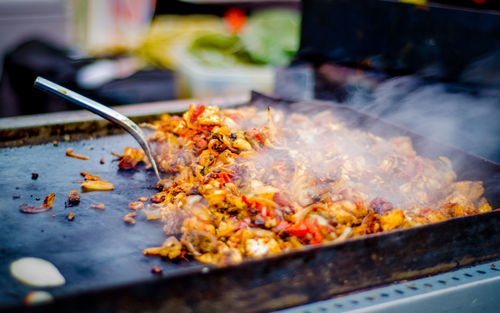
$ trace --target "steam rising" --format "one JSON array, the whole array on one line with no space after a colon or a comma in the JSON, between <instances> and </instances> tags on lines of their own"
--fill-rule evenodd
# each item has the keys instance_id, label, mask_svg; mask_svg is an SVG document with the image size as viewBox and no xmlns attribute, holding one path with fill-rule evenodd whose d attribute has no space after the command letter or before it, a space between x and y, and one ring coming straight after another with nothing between
<instances>
[{"instance_id":1,"label":"steam rising","mask_svg":"<svg viewBox=\"0 0 500 313\"><path fill-rule=\"evenodd\" d=\"M456 146L466 151L480 155L500 163L500 91L492 89L472 92L464 89L457 89L449 85L437 83L427 84L415 77L398 77L382 83L371 93L361 90L355 90L347 102L361 110L376 115L438 141Z\"/></svg>"},{"instance_id":2,"label":"steam rising","mask_svg":"<svg viewBox=\"0 0 500 313\"><path fill-rule=\"evenodd\" d=\"M369 202L379 196L401 208L431 206L433 201L447 192L447 188L454 178L450 163L445 159L430 160L417 156L408 137L398 137L386 140L371 133L354 128L335 115L332 110L314 102L308 102L306 106L298 109L309 114L301 114L289 112L285 113L280 110L272 110L273 123L277 126L273 134L272 125L268 134L271 139L271 149L260 154L251 163L257 167L248 172L265 172L266 174L256 178L267 184L289 191L294 201L305 207L325 196L338 195L338 200L351 199Z\"/></svg>"}]
</instances>

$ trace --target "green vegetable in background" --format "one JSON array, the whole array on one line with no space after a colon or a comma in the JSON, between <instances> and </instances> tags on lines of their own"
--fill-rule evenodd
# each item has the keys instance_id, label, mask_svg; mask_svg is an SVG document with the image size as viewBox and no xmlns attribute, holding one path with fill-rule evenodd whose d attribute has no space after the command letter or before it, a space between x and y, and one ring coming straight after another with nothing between
<instances>
[{"instance_id":1,"label":"green vegetable in background","mask_svg":"<svg viewBox=\"0 0 500 313\"><path fill-rule=\"evenodd\" d=\"M258 12L251 16L241 35L242 40L252 59L257 62L261 62L276 65L285 65L289 63L298 49L300 29L300 17L298 12L290 10L280 9L275 9Z\"/></svg>"},{"instance_id":2,"label":"green vegetable in background","mask_svg":"<svg viewBox=\"0 0 500 313\"><path fill-rule=\"evenodd\" d=\"M189 51L204 64L217 67L229 67L237 65L271 65L282 66L289 63L298 49L300 28L300 19L299 15L296 11L281 9L274 9L255 13L248 20L240 35L232 35L220 33L205 34L195 39L192 44Z\"/></svg>"},{"instance_id":3,"label":"green vegetable in background","mask_svg":"<svg viewBox=\"0 0 500 313\"><path fill-rule=\"evenodd\" d=\"M203 35L195 39L192 44L190 50L191 54L198 58L202 63L213 66L220 67L230 67L236 65L255 65L255 62L250 57L241 40L238 36L219 33L212 33Z\"/></svg>"}]
</instances>

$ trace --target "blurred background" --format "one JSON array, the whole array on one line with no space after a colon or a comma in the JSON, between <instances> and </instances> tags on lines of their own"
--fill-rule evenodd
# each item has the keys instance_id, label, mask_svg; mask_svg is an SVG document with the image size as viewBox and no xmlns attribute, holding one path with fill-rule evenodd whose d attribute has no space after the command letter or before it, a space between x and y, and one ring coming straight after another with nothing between
<instances>
[{"instance_id":1,"label":"blurred background","mask_svg":"<svg viewBox=\"0 0 500 313\"><path fill-rule=\"evenodd\" d=\"M33 88L35 77L41 76L109 106L191 98L219 97L247 94L252 90L293 100L324 99L347 104L443 142L500 162L500 5L500 1L482 0L287 0L277 1L183 0L0 0L0 105L0 117L79 109L73 105Z\"/></svg>"},{"instance_id":2,"label":"blurred background","mask_svg":"<svg viewBox=\"0 0 500 313\"><path fill-rule=\"evenodd\" d=\"M36 75L42 76L108 105L116 105L195 97L205 97L246 92L251 89L272 93L276 67L288 65L298 49L300 29L300 1L228 1L80 0L24 0L18 1L0 0L0 52L3 58L0 68L2 75L0 116L10 116L72 109L76 107L31 88Z\"/></svg>"}]
</instances>

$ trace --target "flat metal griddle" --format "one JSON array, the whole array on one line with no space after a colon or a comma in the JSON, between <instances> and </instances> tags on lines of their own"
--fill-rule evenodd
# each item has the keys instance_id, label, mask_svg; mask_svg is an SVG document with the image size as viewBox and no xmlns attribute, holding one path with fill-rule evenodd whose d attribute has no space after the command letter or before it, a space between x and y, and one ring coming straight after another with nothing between
<instances>
[{"instance_id":1,"label":"flat metal griddle","mask_svg":"<svg viewBox=\"0 0 500 313\"><path fill-rule=\"evenodd\" d=\"M247 261L239 265L218 268L192 261L176 263L143 256L142 249L159 244L165 239L161 223L146 222L144 214L138 212L137 225L126 225L121 218L129 212L128 203L140 197L156 193L151 187L155 182L154 173L142 170L120 171L112 161L111 151L121 152L124 146L133 144L130 136L115 135L109 137L61 143L57 146L49 144L0 149L1 163L0 200L0 309L11 312L29 310L21 303L25 294L34 289L23 285L10 277L8 270L9 263L22 256L37 256L53 262L67 279L66 286L46 289L55 296L55 301L48 305L28 308L33 311L96 312L221 312L262 312L311 302L354 290L448 270L452 268L500 256L500 211L453 219L439 223L348 240L344 243L314 247L260 260ZM433 150L431 157L446 155L455 164L464 164L457 170L460 179L479 179L484 181L487 197L494 208L500 207L500 165L443 145L350 108L329 103L320 103L346 119L350 124L364 128L369 126L374 133L385 136L406 135L412 137L417 152ZM77 207L65 208L64 203L70 190L80 188L73 182L81 179L79 173L83 170L99 175L115 184L115 191L83 193L81 202ZM44 197L51 192L57 193L52 211L31 215L21 214L18 209L21 203L40 204ZM63 152L69 147L92 158L86 161L66 157ZM254 95L253 103L283 102L277 99ZM163 269L163 275L152 275L150 268L157 265ZM91 209L89 204L105 203L105 211ZM71 210L76 214L75 220L71 222L65 218ZM37 180L31 180L31 172L40 173ZM309 104L294 104L299 111ZM106 160L104 166L98 162L103 155Z\"/></svg>"}]
</instances>

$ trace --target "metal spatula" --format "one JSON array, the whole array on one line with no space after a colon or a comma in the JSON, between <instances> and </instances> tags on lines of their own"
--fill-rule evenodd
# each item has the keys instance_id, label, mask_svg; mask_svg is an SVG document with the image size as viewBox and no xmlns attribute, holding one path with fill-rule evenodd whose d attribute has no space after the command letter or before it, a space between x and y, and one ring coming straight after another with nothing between
<instances>
[{"instance_id":1,"label":"metal spatula","mask_svg":"<svg viewBox=\"0 0 500 313\"><path fill-rule=\"evenodd\" d=\"M146 154L153 168L158 180L161 180L156 163L144 133L138 125L122 114L110 108L90 99L79 94L41 77L37 77L34 83L34 86L42 90L52 93L72 102L106 119L120 126L133 136L140 145Z\"/></svg>"}]
</instances>

